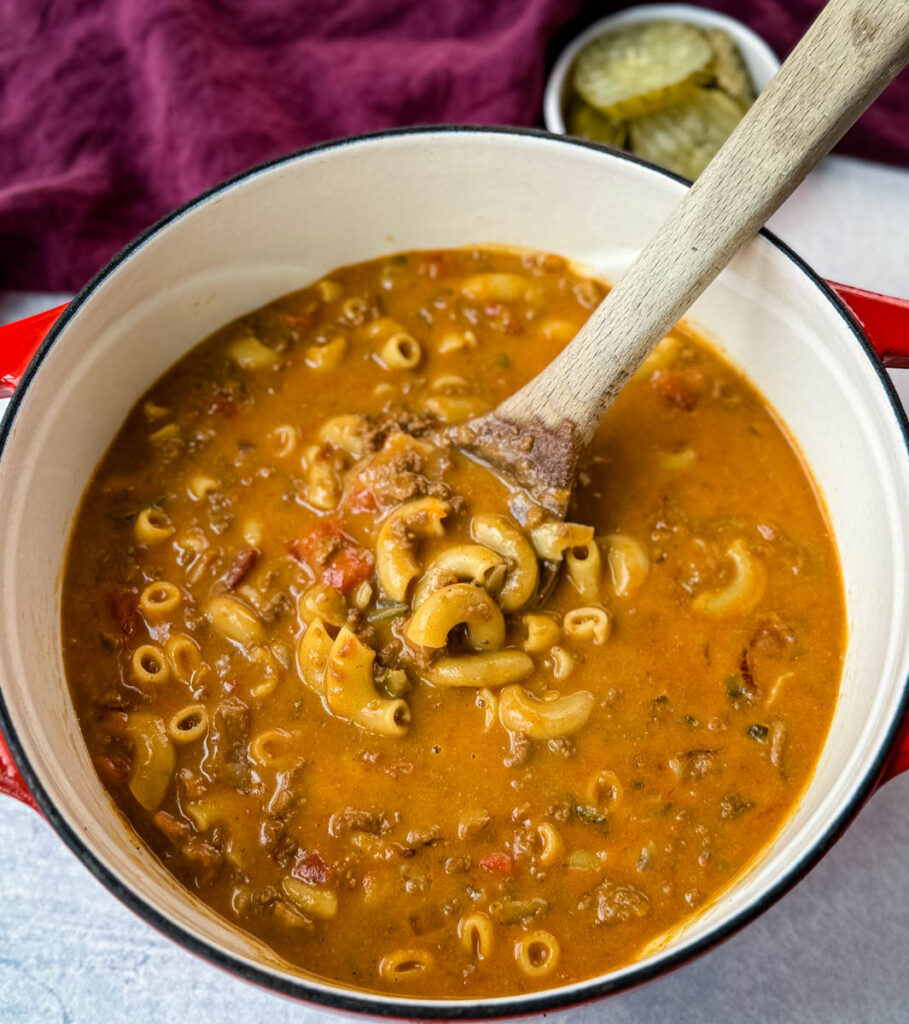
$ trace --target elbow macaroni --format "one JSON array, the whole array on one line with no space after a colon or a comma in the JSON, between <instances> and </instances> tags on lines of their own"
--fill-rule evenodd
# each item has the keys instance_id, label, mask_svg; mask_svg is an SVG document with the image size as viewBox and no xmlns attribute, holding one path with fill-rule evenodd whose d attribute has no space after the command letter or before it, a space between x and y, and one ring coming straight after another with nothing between
<instances>
[{"instance_id":1,"label":"elbow macaroni","mask_svg":"<svg viewBox=\"0 0 909 1024\"><path fill-rule=\"evenodd\" d=\"M228 352L231 359L244 370L255 370L273 368L281 364L281 358L277 352L263 344L259 339L252 335L248 335L237 339L229 346Z\"/></svg>"},{"instance_id":2,"label":"elbow macaroni","mask_svg":"<svg viewBox=\"0 0 909 1024\"><path fill-rule=\"evenodd\" d=\"M436 498L427 497L410 502L395 509L385 520L380 529L376 544L376 571L380 584L390 599L404 602L411 581L420 573L420 566L413 552L414 545L419 537L438 537L444 534L443 519L450 513L449 503Z\"/></svg>"},{"instance_id":3,"label":"elbow macaroni","mask_svg":"<svg viewBox=\"0 0 909 1024\"><path fill-rule=\"evenodd\" d=\"M298 671L304 682L312 689L321 695L325 693L324 677L333 643L321 618L315 617L307 626L298 644L297 653Z\"/></svg>"},{"instance_id":4,"label":"elbow macaroni","mask_svg":"<svg viewBox=\"0 0 909 1024\"><path fill-rule=\"evenodd\" d=\"M749 551L743 540L739 538L732 543L727 551L727 556L733 563L735 572L728 585L716 593L705 592L698 595L693 602L694 610L705 614L721 616L747 613L755 607L763 595L767 580L767 572L764 563Z\"/></svg>"},{"instance_id":5,"label":"elbow macaroni","mask_svg":"<svg viewBox=\"0 0 909 1024\"><path fill-rule=\"evenodd\" d=\"M287 730L278 727L264 730L252 738L249 745L249 756L252 761L264 767L274 767L287 761L294 755L291 748L292 736Z\"/></svg>"},{"instance_id":6,"label":"elbow macaroni","mask_svg":"<svg viewBox=\"0 0 909 1024\"><path fill-rule=\"evenodd\" d=\"M376 653L364 644L345 626L340 631L330 651L324 679L326 704L333 713L354 722L369 731L389 736L403 736L407 731L410 720L409 707L403 699L387 699L380 696L373 685L372 668Z\"/></svg>"},{"instance_id":7,"label":"elbow macaroni","mask_svg":"<svg viewBox=\"0 0 909 1024\"><path fill-rule=\"evenodd\" d=\"M523 616L523 621L526 631L526 637L523 645L525 650L531 653L539 653L553 646L559 639L561 635L561 629L557 621L550 615L543 613L528 613Z\"/></svg>"},{"instance_id":8,"label":"elbow macaroni","mask_svg":"<svg viewBox=\"0 0 909 1024\"><path fill-rule=\"evenodd\" d=\"M424 973L432 967L433 959L429 952L421 949L410 948L397 950L383 957L379 964L379 973L384 980L395 982L406 982Z\"/></svg>"},{"instance_id":9,"label":"elbow macaroni","mask_svg":"<svg viewBox=\"0 0 909 1024\"><path fill-rule=\"evenodd\" d=\"M565 849L563 840L558 830L551 823L545 822L537 826L536 832L540 842L540 850L538 856L539 863L545 867L549 867L561 862Z\"/></svg>"},{"instance_id":10,"label":"elbow macaroni","mask_svg":"<svg viewBox=\"0 0 909 1024\"><path fill-rule=\"evenodd\" d=\"M635 539L625 534L617 533L606 536L603 541L607 551L607 560L615 593L620 597L629 597L643 584L649 572L650 559L643 546Z\"/></svg>"},{"instance_id":11,"label":"elbow macaroni","mask_svg":"<svg viewBox=\"0 0 909 1024\"><path fill-rule=\"evenodd\" d=\"M560 957L560 945L552 934L543 930L536 930L524 936L515 943L515 958L519 968L525 975L535 978L540 978L551 974L558 964Z\"/></svg>"},{"instance_id":12,"label":"elbow macaroni","mask_svg":"<svg viewBox=\"0 0 909 1024\"><path fill-rule=\"evenodd\" d=\"M192 683L196 673L201 667L201 652L199 646L193 638L185 634L177 633L168 638L165 644L165 650L168 663L175 678L185 683Z\"/></svg>"},{"instance_id":13,"label":"elbow macaroni","mask_svg":"<svg viewBox=\"0 0 909 1024\"><path fill-rule=\"evenodd\" d=\"M602 571L600 549L592 537L587 542L569 547L565 553L565 562L569 579L578 593L585 601L597 601L600 596Z\"/></svg>"},{"instance_id":14,"label":"elbow macaroni","mask_svg":"<svg viewBox=\"0 0 909 1024\"><path fill-rule=\"evenodd\" d=\"M152 623L160 621L178 609L182 602L182 593L176 585L167 581L162 580L153 583L144 588L139 597L139 608L146 620Z\"/></svg>"},{"instance_id":15,"label":"elbow macaroni","mask_svg":"<svg viewBox=\"0 0 909 1024\"><path fill-rule=\"evenodd\" d=\"M505 638L505 623L501 612L490 596L484 590L466 583L456 583L433 592L417 609L406 628L407 638L413 643L436 649L446 646L449 633L457 626L464 624L469 645L478 651L495 650L503 646Z\"/></svg>"},{"instance_id":16,"label":"elbow macaroni","mask_svg":"<svg viewBox=\"0 0 909 1024\"><path fill-rule=\"evenodd\" d=\"M413 336L404 331L399 331L389 337L382 346L380 352L380 357L384 365L389 369L414 369L420 362L422 358L422 346Z\"/></svg>"},{"instance_id":17,"label":"elbow macaroni","mask_svg":"<svg viewBox=\"0 0 909 1024\"><path fill-rule=\"evenodd\" d=\"M188 705L181 709L172 716L167 727L168 734L176 743L187 744L201 738L209 731L209 719L207 711L203 704L196 703Z\"/></svg>"},{"instance_id":18,"label":"elbow macaroni","mask_svg":"<svg viewBox=\"0 0 909 1024\"><path fill-rule=\"evenodd\" d=\"M264 643L266 639L265 630L258 616L246 605L237 599L229 596L218 596L209 601L206 611L207 617L216 631L226 638L244 646Z\"/></svg>"},{"instance_id":19,"label":"elbow macaroni","mask_svg":"<svg viewBox=\"0 0 909 1024\"><path fill-rule=\"evenodd\" d=\"M529 676L534 671L534 662L525 652L505 649L475 654L443 656L434 661L424 673L427 680L438 687L498 687L516 682Z\"/></svg>"},{"instance_id":20,"label":"elbow macaroni","mask_svg":"<svg viewBox=\"0 0 909 1024\"><path fill-rule=\"evenodd\" d=\"M129 783L129 789L139 804L148 811L155 810L161 803L171 783L176 763L174 747L162 720L154 714L137 712L129 716L127 730L133 741L133 768Z\"/></svg>"},{"instance_id":21,"label":"elbow macaroni","mask_svg":"<svg viewBox=\"0 0 909 1024\"><path fill-rule=\"evenodd\" d=\"M345 414L333 417L323 423L319 430L319 437L322 442L330 444L334 448L342 450L355 459L359 459L364 453L364 435L367 425L365 417L353 414Z\"/></svg>"},{"instance_id":22,"label":"elbow macaroni","mask_svg":"<svg viewBox=\"0 0 909 1024\"><path fill-rule=\"evenodd\" d=\"M302 493L304 500L314 508L323 511L330 511L336 508L340 500L342 491L340 477L325 445L314 445L306 448L303 453L302 466L304 473L305 483Z\"/></svg>"},{"instance_id":23,"label":"elbow macaroni","mask_svg":"<svg viewBox=\"0 0 909 1024\"><path fill-rule=\"evenodd\" d=\"M591 641L596 645L600 645L606 642L610 633L611 622L608 612L603 608L592 606L586 606L573 609L565 613L563 620L563 629L569 638L581 641Z\"/></svg>"},{"instance_id":24,"label":"elbow macaroni","mask_svg":"<svg viewBox=\"0 0 909 1024\"><path fill-rule=\"evenodd\" d=\"M472 539L508 559L509 568L497 599L502 611L507 613L517 611L529 602L537 588L539 569L534 549L521 530L507 516L492 514L473 516L470 526Z\"/></svg>"},{"instance_id":25,"label":"elbow macaroni","mask_svg":"<svg viewBox=\"0 0 909 1024\"><path fill-rule=\"evenodd\" d=\"M494 594L500 590L504 581L507 566L504 558L483 545L477 544L463 544L452 546L433 558L426 568L414 591L411 604L415 610L438 588L448 582L465 581L482 587L488 592Z\"/></svg>"},{"instance_id":26,"label":"elbow macaroni","mask_svg":"<svg viewBox=\"0 0 909 1024\"><path fill-rule=\"evenodd\" d=\"M281 886L285 894L305 913L322 920L327 920L336 917L338 912L338 896L336 891L325 887L313 886L293 877L287 877L282 880Z\"/></svg>"},{"instance_id":27,"label":"elbow macaroni","mask_svg":"<svg viewBox=\"0 0 909 1024\"><path fill-rule=\"evenodd\" d=\"M318 584L306 591L302 594L298 603L298 614L303 622L309 622L317 618L330 625L340 627L346 624L349 610L347 602L341 593L337 590L324 584Z\"/></svg>"},{"instance_id":28,"label":"elbow macaroni","mask_svg":"<svg viewBox=\"0 0 909 1024\"><path fill-rule=\"evenodd\" d=\"M134 528L134 534L138 543L148 546L153 546L161 543L168 539L174 534L175 530L168 517L159 508L151 507L141 510L136 517Z\"/></svg>"},{"instance_id":29,"label":"elbow macaroni","mask_svg":"<svg viewBox=\"0 0 909 1024\"><path fill-rule=\"evenodd\" d=\"M167 682L170 676L170 669L166 658L161 648L154 644L143 644L136 648L132 655L130 664L134 681L143 689L156 688Z\"/></svg>"},{"instance_id":30,"label":"elbow macaroni","mask_svg":"<svg viewBox=\"0 0 909 1024\"><path fill-rule=\"evenodd\" d=\"M494 945L494 926L486 914L475 912L460 919L458 926L458 936L464 951L479 961L488 959L492 953Z\"/></svg>"},{"instance_id":31,"label":"elbow macaroni","mask_svg":"<svg viewBox=\"0 0 909 1024\"><path fill-rule=\"evenodd\" d=\"M518 685L508 685L500 693L498 707L500 723L511 732L538 740L545 740L566 737L574 734L584 726L589 718L594 704L593 694L583 689L554 700L541 700Z\"/></svg>"}]
</instances>

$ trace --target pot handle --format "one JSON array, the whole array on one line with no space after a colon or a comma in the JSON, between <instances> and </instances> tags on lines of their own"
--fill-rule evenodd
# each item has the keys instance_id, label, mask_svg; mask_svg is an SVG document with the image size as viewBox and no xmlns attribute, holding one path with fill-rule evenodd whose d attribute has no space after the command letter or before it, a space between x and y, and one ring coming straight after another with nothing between
<instances>
[{"instance_id":1,"label":"pot handle","mask_svg":"<svg viewBox=\"0 0 909 1024\"><path fill-rule=\"evenodd\" d=\"M829 282L834 291L844 302L858 321L887 368L909 368L909 300L891 297L845 285ZM10 397L29 362L53 324L65 308L66 304L0 328L0 397ZM36 806L21 777L0 735L0 792L17 797L32 806ZM896 745L884 776L885 780L909 769L909 720L900 740Z\"/></svg>"},{"instance_id":2,"label":"pot handle","mask_svg":"<svg viewBox=\"0 0 909 1024\"><path fill-rule=\"evenodd\" d=\"M32 808L37 809L37 805L33 797L27 788L19 772L6 744L2 734L0 734L0 794L16 798Z\"/></svg>"},{"instance_id":3,"label":"pot handle","mask_svg":"<svg viewBox=\"0 0 909 1024\"><path fill-rule=\"evenodd\" d=\"M861 326L872 345L880 356L884 366L888 368L909 368L909 300L887 296L834 282L827 282L844 302Z\"/></svg>"},{"instance_id":4,"label":"pot handle","mask_svg":"<svg viewBox=\"0 0 909 1024\"><path fill-rule=\"evenodd\" d=\"M66 307L66 303L53 309L42 312L25 319L0 327L0 398L10 398L28 364L51 327Z\"/></svg>"},{"instance_id":5,"label":"pot handle","mask_svg":"<svg viewBox=\"0 0 909 1024\"><path fill-rule=\"evenodd\" d=\"M890 757L886 765L881 778L881 783L887 782L904 772L909 771L909 717L907 717L897 739L894 744Z\"/></svg>"}]
</instances>

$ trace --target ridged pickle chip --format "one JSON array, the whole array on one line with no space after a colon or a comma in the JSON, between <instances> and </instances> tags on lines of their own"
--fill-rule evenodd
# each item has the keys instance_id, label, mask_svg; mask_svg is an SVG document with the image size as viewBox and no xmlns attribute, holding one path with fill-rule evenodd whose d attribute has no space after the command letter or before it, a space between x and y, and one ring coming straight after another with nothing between
<instances>
[{"instance_id":1,"label":"ridged pickle chip","mask_svg":"<svg viewBox=\"0 0 909 1024\"><path fill-rule=\"evenodd\" d=\"M615 120L643 116L684 98L699 84L712 76L713 50L704 32L693 25L677 22L650 22L611 32L593 41L581 50L574 65L573 88L584 101Z\"/></svg>"},{"instance_id":2,"label":"ridged pickle chip","mask_svg":"<svg viewBox=\"0 0 909 1024\"><path fill-rule=\"evenodd\" d=\"M629 128L632 150L642 157L694 180L701 173L744 115L741 105L721 90L698 88L692 97L631 122Z\"/></svg>"},{"instance_id":3,"label":"ridged pickle chip","mask_svg":"<svg viewBox=\"0 0 909 1024\"><path fill-rule=\"evenodd\" d=\"M705 33L714 53L713 69L717 85L733 98L740 101L745 107L751 106L755 98L755 90L752 80L738 48L732 38L723 29L706 29Z\"/></svg>"},{"instance_id":4,"label":"ridged pickle chip","mask_svg":"<svg viewBox=\"0 0 909 1024\"><path fill-rule=\"evenodd\" d=\"M625 146L628 134L627 125L613 120L585 102L575 97L571 101L568 112L567 125L570 134L578 136L619 148Z\"/></svg>"}]
</instances>

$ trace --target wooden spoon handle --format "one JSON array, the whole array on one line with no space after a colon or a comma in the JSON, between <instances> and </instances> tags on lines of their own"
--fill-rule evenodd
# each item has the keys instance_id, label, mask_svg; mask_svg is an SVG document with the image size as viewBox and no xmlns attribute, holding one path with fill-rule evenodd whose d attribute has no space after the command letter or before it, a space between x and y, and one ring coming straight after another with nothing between
<instances>
[{"instance_id":1,"label":"wooden spoon handle","mask_svg":"<svg viewBox=\"0 0 909 1024\"><path fill-rule=\"evenodd\" d=\"M909 0L831 0L692 188L569 345L541 374L503 403L496 412L500 419L521 426L534 423L563 432L567 422L576 428L575 441L583 446L590 440L603 413L638 366L738 250L748 241L909 59Z\"/></svg>"}]
</instances>

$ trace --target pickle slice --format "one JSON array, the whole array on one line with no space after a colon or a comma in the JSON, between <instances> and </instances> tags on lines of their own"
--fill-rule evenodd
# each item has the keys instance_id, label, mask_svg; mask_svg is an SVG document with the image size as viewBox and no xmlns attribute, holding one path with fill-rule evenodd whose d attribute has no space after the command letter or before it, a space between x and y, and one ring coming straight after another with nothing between
<instances>
[{"instance_id":1,"label":"pickle slice","mask_svg":"<svg viewBox=\"0 0 909 1024\"><path fill-rule=\"evenodd\" d=\"M714 56L713 69L717 85L734 99L738 100L746 108L753 103L756 95L752 80L738 48L729 34L720 29L712 28L705 30L705 34L712 48Z\"/></svg>"},{"instance_id":2,"label":"pickle slice","mask_svg":"<svg viewBox=\"0 0 909 1024\"><path fill-rule=\"evenodd\" d=\"M625 123L615 121L575 96L570 102L567 117L567 126L570 134L619 148L626 144L628 132Z\"/></svg>"},{"instance_id":3,"label":"pickle slice","mask_svg":"<svg viewBox=\"0 0 909 1024\"><path fill-rule=\"evenodd\" d=\"M672 105L650 115L632 121L629 126L631 150L644 158L692 179L697 178L742 118L743 110L739 103L719 89L698 88L691 98Z\"/></svg>"},{"instance_id":4,"label":"pickle slice","mask_svg":"<svg viewBox=\"0 0 909 1024\"><path fill-rule=\"evenodd\" d=\"M573 75L573 88L584 101L616 120L645 115L683 98L697 85L711 78L713 51L705 34L693 25L677 22L650 22L611 32L593 41L581 50L576 60Z\"/></svg>"}]
</instances>

